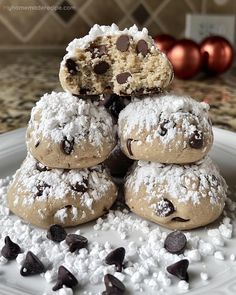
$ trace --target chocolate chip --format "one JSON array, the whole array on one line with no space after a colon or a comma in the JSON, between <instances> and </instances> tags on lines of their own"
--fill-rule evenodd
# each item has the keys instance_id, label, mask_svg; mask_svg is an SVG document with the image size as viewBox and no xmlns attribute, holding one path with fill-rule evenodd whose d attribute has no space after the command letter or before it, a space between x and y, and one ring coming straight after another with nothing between
<instances>
[{"instance_id":1,"label":"chocolate chip","mask_svg":"<svg viewBox=\"0 0 236 295\"><path fill-rule=\"evenodd\" d=\"M155 213L159 216L162 217L166 217L172 214L175 210L174 205L167 199L163 199L159 201L158 200L156 207Z\"/></svg>"},{"instance_id":2,"label":"chocolate chip","mask_svg":"<svg viewBox=\"0 0 236 295\"><path fill-rule=\"evenodd\" d=\"M41 172L48 171L52 170L50 169L46 166L45 166L39 162L37 162L36 165L36 169Z\"/></svg>"},{"instance_id":3,"label":"chocolate chip","mask_svg":"<svg viewBox=\"0 0 236 295\"><path fill-rule=\"evenodd\" d=\"M75 252L77 250L84 248L86 248L88 244L88 239L80 235L74 234L68 234L66 237L66 242L69 247L70 252Z\"/></svg>"},{"instance_id":4,"label":"chocolate chip","mask_svg":"<svg viewBox=\"0 0 236 295\"><path fill-rule=\"evenodd\" d=\"M87 88L82 88L81 86L80 90L80 94L83 95L87 94L90 90Z\"/></svg>"},{"instance_id":5,"label":"chocolate chip","mask_svg":"<svg viewBox=\"0 0 236 295\"><path fill-rule=\"evenodd\" d=\"M130 155L133 156L133 153L131 148L131 144L133 140L131 139L127 139L126 144L127 149Z\"/></svg>"},{"instance_id":6,"label":"chocolate chip","mask_svg":"<svg viewBox=\"0 0 236 295\"><path fill-rule=\"evenodd\" d=\"M41 141L37 141L35 145L35 149L36 148L39 146L40 142Z\"/></svg>"},{"instance_id":7,"label":"chocolate chip","mask_svg":"<svg viewBox=\"0 0 236 295\"><path fill-rule=\"evenodd\" d=\"M105 73L106 73L110 66L106 61L102 61L98 63L94 66L94 68L93 69L96 74L101 75Z\"/></svg>"},{"instance_id":8,"label":"chocolate chip","mask_svg":"<svg viewBox=\"0 0 236 295\"><path fill-rule=\"evenodd\" d=\"M66 239L67 234L65 230L61 225L55 224L51 226L50 227L47 232L47 238L55 242L59 243L64 240Z\"/></svg>"},{"instance_id":9,"label":"chocolate chip","mask_svg":"<svg viewBox=\"0 0 236 295\"><path fill-rule=\"evenodd\" d=\"M72 75L74 75L78 72L77 67L78 67L74 60L72 59L67 59L66 62L66 64L65 64L69 73Z\"/></svg>"},{"instance_id":10,"label":"chocolate chip","mask_svg":"<svg viewBox=\"0 0 236 295\"><path fill-rule=\"evenodd\" d=\"M167 132L167 128L165 127L166 125L169 121L165 120L164 121L160 123L159 128L160 128L159 133L161 136L165 136Z\"/></svg>"},{"instance_id":11,"label":"chocolate chip","mask_svg":"<svg viewBox=\"0 0 236 295\"><path fill-rule=\"evenodd\" d=\"M92 54L92 58L99 58L104 55L107 54L107 50L105 45L97 45L91 44L89 48L88 49L91 53Z\"/></svg>"},{"instance_id":12,"label":"chocolate chip","mask_svg":"<svg viewBox=\"0 0 236 295\"><path fill-rule=\"evenodd\" d=\"M65 136L61 144L61 149L63 150L64 154L69 155L71 154L74 148L74 138L70 139L72 140L67 139L67 137Z\"/></svg>"},{"instance_id":13,"label":"chocolate chip","mask_svg":"<svg viewBox=\"0 0 236 295\"><path fill-rule=\"evenodd\" d=\"M146 41L141 39L142 40L139 40L136 46L136 51L139 55L140 52L144 57L147 55L148 51L148 45Z\"/></svg>"},{"instance_id":14,"label":"chocolate chip","mask_svg":"<svg viewBox=\"0 0 236 295\"><path fill-rule=\"evenodd\" d=\"M18 244L17 244L13 242L12 241L9 236L6 236L5 239L5 244L2 249L1 252L2 256L9 260L13 260L16 259L16 258L21 251L21 249Z\"/></svg>"},{"instance_id":15,"label":"chocolate chip","mask_svg":"<svg viewBox=\"0 0 236 295\"><path fill-rule=\"evenodd\" d=\"M203 136L202 132L200 132L197 130L195 130L193 134L190 136L189 140L189 144L191 148L197 149L201 149L203 145Z\"/></svg>"},{"instance_id":16,"label":"chocolate chip","mask_svg":"<svg viewBox=\"0 0 236 295\"><path fill-rule=\"evenodd\" d=\"M184 280L188 282L189 278L187 271L189 265L189 261L187 259L183 259L167 267L167 271L171 274L177 277L182 280Z\"/></svg>"},{"instance_id":17,"label":"chocolate chip","mask_svg":"<svg viewBox=\"0 0 236 295\"><path fill-rule=\"evenodd\" d=\"M35 255L30 251L28 252L27 252L25 260L21 268L20 273L23 276L27 276L39 274L45 272L45 268L43 264L36 255Z\"/></svg>"},{"instance_id":18,"label":"chocolate chip","mask_svg":"<svg viewBox=\"0 0 236 295\"><path fill-rule=\"evenodd\" d=\"M116 77L116 79L119 84L123 84L127 82L128 78L132 76L131 75L129 72L123 72L125 73L118 74Z\"/></svg>"},{"instance_id":19,"label":"chocolate chip","mask_svg":"<svg viewBox=\"0 0 236 295\"><path fill-rule=\"evenodd\" d=\"M180 217L175 217L171 219L172 221L181 222L187 222L190 220L188 219L184 219Z\"/></svg>"},{"instance_id":20,"label":"chocolate chip","mask_svg":"<svg viewBox=\"0 0 236 295\"><path fill-rule=\"evenodd\" d=\"M128 50L129 44L129 36L127 35L122 35L119 37L118 38L116 42L116 46L119 51L124 52Z\"/></svg>"},{"instance_id":21,"label":"chocolate chip","mask_svg":"<svg viewBox=\"0 0 236 295\"><path fill-rule=\"evenodd\" d=\"M110 274L106 274L104 277L104 282L106 287L106 291L102 294L109 295L120 295L124 294L126 289L123 283L118 279L114 276Z\"/></svg>"},{"instance_id":22,"label":"chocolate chip","mask_svg":"<svg viewBox=\"0 0 236 295\"><path fill-rule=\"evenodd\" d=\"M58 275L56 285L51 289L54 291L56 291L62 288L63 286L64 285L69 288L71 288L75 287L78 283L78 282L74 275L67 269L63 266L60 266L58 270Z\"/></svg>"},{"instance_id":23,"label":"chocolate chip","mask_svg":"<svg viewBox=\"0 0 236 295\"><path fill-rule=\"evenodd\" d=\"M187 244L187 240L185 235L180 231L175 231L170 233L169 233L166 238L164 244L165 249L169 252L173 254L178 254L178 255L183 253L185 249Z\"/></svg>"},{"instance_id":24,"label":"chocolate chip","mask_svg":"<svg viewBox=\"0 0 236 295\"><path fill-rule=\"evenodd\" d=\"M75 185L71 186L71 187L74 191L83 193L87 191L88 189L88 180L84 178L83 177L83 181L81 182L76 182Z\"/></svg>"},{"instance_id":25,"label":"chocolate chip","mask_svg":"<svg viewBox=\"0 0 236 295\"><path fill-rule=\"evenodd\" d=\"M122 265L124 260L125 254L125 249L123 247L119 247L111 252L106 256L105 261L108 265L113 265L113 263L116 267L118 272L121 272L122 270Z\"/></svg>"},{"instance_id":26,"label":"chocolate chip","mask_svg":"<svg viewBox=\"0 0 236 295\"><path fill-rule=\"evenodd\" d=\"M37 197L42 196L44 191L46 188L50 188L50 184L49 186L46 182L42 181L41 181L36 185L37 191L38 192L34 195Z\"/></svg>"}]
</instances>

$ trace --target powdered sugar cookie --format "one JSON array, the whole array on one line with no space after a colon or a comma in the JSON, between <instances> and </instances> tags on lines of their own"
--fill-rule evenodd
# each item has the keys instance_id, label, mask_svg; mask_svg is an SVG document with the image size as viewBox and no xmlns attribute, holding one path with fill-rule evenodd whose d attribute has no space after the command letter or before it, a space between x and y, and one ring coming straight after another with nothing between
<instances>
[{"instance_id":1,"label":"powdered sugar cookie","mask_svg":"<svg viewBox=\"0 0 236 295\"><path fill-rule=\"evenodd\" d=\"M26 140L29 151L38 161L51 168L69 168L67 169L89 167L95 165L104 161L114 147L116 142L115 129L113 125L111 116L107 112L104 107L94 105L91 101L80 99L68 93L63 92L59 93L52 92L51 94L45 94L32 110L30 122L28 127Z\"/></svg>"},{"instance_id":2,"label":"powdered sugar cookie","mask_svg":"<svg viewBox=\"0 0 236 295\"><path fill-rule=\"evenodd\" d=\"M212 127L208 117L208 110L209 106L205 103L200 103L188 97L184 97L172 95L164 95L151 98L148 98L130 103L125 109L120 112L118 123L118 132L122 149L127 156L132 159L158 162L163 163L191 163L200 160L207 154L211 147L213 142L213 138Z\"/></svg>"},{"instance_id":3,"label":"powdered sugar cookie","mask_svg":"<svg viewBox=\"0 0 236 295\"><path fill-rule=\"evenodd\" d=\"M129 95L136 92L141 93L159 92L159 90L167 87L173 78L173 72L172 67L166 56L157 47L145 28L140 32L136 26L121 31L115 24L108 26L104 26L94 25L87 36L79 39L75 39L68 45L66 54L61 64L59 76L62 88L74 94L93 95L100 95L107 91L121 95Z\"/></svg>"},{"instance_id":4,"label":"powdered sugar cookie","mask_svg":"<svg viewBox=\"0 0 236 295\"><path fill-rule=\"evenodd\" d=\"M125 198L127 204L133 212L147 219L171 229L190 229L206 225L212 222L218 218L222 212L224 207L226 196L227 186L223 178L220 174L218 169L209 157L193 165L170 165L155 163L138 161L130 174L127 178L125 185Z\"/></svg>"},{"instance_id":5,"label":"powdered sugar cookie","mask_svg":"<svg viewBox=\"0 0 236 295\"><path fill-rule=\"evenodd\" d=\"M14 176L9 188L7 195L7 199L8 205L11 211L25 220L37 226L45 228L53 224L61 224L64 226L72 226L84 223L97 218L105 213L115 201L117 193L116 187L107 173L100 165L87 169L73 170L53 169L51 170L47 167L37 162L32 156L28 156Z\"/></svg>"}]
</instances>

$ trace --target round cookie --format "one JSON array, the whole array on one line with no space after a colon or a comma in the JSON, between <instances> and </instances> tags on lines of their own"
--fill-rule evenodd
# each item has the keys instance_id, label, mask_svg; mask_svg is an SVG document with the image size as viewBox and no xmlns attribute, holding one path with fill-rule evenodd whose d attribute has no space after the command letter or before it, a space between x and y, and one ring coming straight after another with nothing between
<instances>
[{"instance_id":1,"label":"round cookie","mask_svg":"<svg viewBox=\"0 0 236 295\"><path fill-rule=\"evenodd\" d=\"M118 132L123 152L131 159L157 162L164 163L174 163L179 164L192 163L201 159L207 154L211 147L213 142L213 136L211 123L208 117L208 112L209 106L205 103L200 103L188 97L177 96L173 95L163 95L132 102L120 112L118 122Z\"/></svg>"},{"instance_id":2,"label":"round cookie","mask_svg":"<svg viewBox=\"0 0 236 295\"><path fill-rule=\"evenodd\" d=\"M12 212L27 221L39 227L46 228L53 224L60 224L66 227L78 225L95 219L103 215L111 207L115 200L117 195L117 191L116 187L107 173L100 165L87 169L74 170L50 169L35 160L32 156L28 155L21 167L16 173L10 186L7 195L7 200L9 208Z\"/></svg>"},{"instance_id":3,"label":"round cookie","mask_svg":"<svg viewBox=\"0 0 236 295\"><path fill-rule=\"evenodd\" d=\"M105 160L116 144L116 131L113 125L111 117L103 106L97 106L89 100L83 100L68 93L62 92L59 93L53 92L50 94L45 94L32 110L31 117L27 131L26 142L29 151L38 161L51 168L64 168L73 169L89 167L99 164Z\"/></svg>"},{"instance_id":4,"label":"round cookie","mask_svg":"<svg viewBox=\"0 0 236 295\"><path fill-rule=\"evenodd\" d=\"M133 212L147 219L170 229L174 229L181 230L197 228L211 223L219 217L223 210L226 198L227 186L217 167L214 164L208 156L207 158L193 165L169 165L139 161L137 162L129 176L127 177L125 185L125 197L126 203Z\"/></svg>"},{"instance_id":5,"label":"round cookie","mask_svg":"<svg viewBox=\"0 0 236 295\"><path fill-rule=\"evenodd\" d=\"M99 95L108 92L126 96L137 93L142 94L157 92L167 87L173 79L173 71L172 66L165 54L159 50L145 28L141 32L135 25L127 29L121 30L114 24L110 26L104 26L94 25L87 36L78 39L74 39L67 47L67 53L64 57L61 63L59 75L60 81L63 89L77 95Z\"/></svg>"}]
</instances>

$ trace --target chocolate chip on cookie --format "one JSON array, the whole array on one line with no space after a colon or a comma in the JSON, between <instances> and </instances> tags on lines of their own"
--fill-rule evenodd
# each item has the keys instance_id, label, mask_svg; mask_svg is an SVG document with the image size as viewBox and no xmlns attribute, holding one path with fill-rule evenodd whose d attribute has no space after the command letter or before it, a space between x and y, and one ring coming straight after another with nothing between
<instances>
[{"instance_id":1,"label":"chocolate chip on cookie","mask_svg":"<svg viewBox=\"0 0 236 295\"><path fill-rule=\"evenodd\" d=\"M51 226L50 227L47 232L47 238L55 242L59 243L64 240L66 239L67 234L65 230L61 225L55 224Z\"/></svg>"},{"instance_id":2,"label":"chocolate chip on cookie","mask_svg":"<svg viewBox=\"0 0 236 295\"><path fill-rule=\"evenodd\" d=\"M157 213L155 214L161 217L166 217L170 215L175 212L175 210L174 206L171 201L170 201L167 199L163 199L157 202L155 213Z\"/></svg>"},{"instance_id":3,"label":"chocolate chip on cookie","mask_svg":"<svg viewBox=\"0 0 236 295\"><path fill-rule=\"evenodd\" d=\"M116 47L119 51L124 52L128 50L129 44L129 36L127 35L122 35L119 37L118 38L116 42Z\"/></svg>"},{"instance_id":4,"label":"chocolate chip on cookie","mask_svg":"<svg viewBox=\"0 0 236 295\"><path fill-rule=\"evenodd\" d=\"M107 54L107 49L105 45L97 45L91 44L89 48L88 49L91 53L92 54L92 58L99 58L104 55Z\"/></svg>"},{"instance_id":5,"label":"chocolate chip on cookie","mask_svg":"<svg viewBox=\"0 0 236 295\"><path fill-rule=\"evenodd\" d=\"M83 193L87 191L88 189L88 180L84 178L83 177L83 181L81 182L76 182L74 186L73 184L71 187L74 191Z\"/></svg>"},{"instance_id":6,"label":"chocolate chip on cookie","mask_svg":"<svg viewBox=\"0 0 236 295\"><path fill-rule=\"evenodd\" d=\"M45 268L43 264L36 255L35 255L30 251L28 251L26 256L25 261L24 261L20 271L20 274L23 276L27 276L39 274L45 272Z\"/></svg>"},{"instance_id":7,"label":"chocolate chip on cookie","mask_svg":"<svg viewBox=\"0 0 236 295\"><path fill-rule=\"evenodd\" d=\"M50 169L46 166L45 166L39 162L37 162L35 166L36 166L36 169L40 172L49 171L52 169Z\"/></svg>"},{"instance_id":8,"label":"chocolate chip on cookie","mask_svg":"<svg viewBox=\"0 0 236 295\"><path fill-rule=\"evenodd\" d=\"M189 265L189 261L187 259L183 259L167 267L167 271L171 274L177 277L181 280L184 280L188 282L189 278L187 270Z\"/></svg>"},{"instance_id":9,"label":"chocolate chip on cookie","mask_svg":"<svg viewBox=\"0 0 236 295\"><path fill-rule=\"evenodd\" d=\"M133 156L132 147L131 149L131 144L133 140L134 139L127 139L126 144L127 149L130 155Z\"/></svg>"},{"instance_id":10,"label":"chocolate chip on cookie","mask_svg":"<svg viewBox=\"0 0 236 295\"><path fill-rule=\"evenodd\" d=\"M123 263L125 255L125 249L122 247L120 247L112 251L106 256L105 261L108 265L113 265L113 263L116 267L118 272L121 272L122 270Z\"/></svg>"},{"instance_id":11,"label":"chocolate chip on cookie","mask_svg":"<svg viewBox=\"0 0 236 295\"><path fill-rule=\"evenodd\" d=\"M52 290L55 291L56 291L62 288L63 286L63 285L69 288L71 288L75 287L78 283L78 282L74 275L67 269L63 266L60 266L58 270L58 274L57 281L55 285Z\"/></svg>"},{"instance_id":12,"label":"chocolate chip on cookie","mask_svg":"<svg viewBox=\"0 0 236 295\"><path fill-rule=\"evenodd\" d=\"M74 234L68 234L66 237L66 242L69 247L69 251L73 253L74 252L77 250L84 248L86 248L88 244L88 239L80 235Z\"/></svg>"},{"instance_id":13,"label":"chocolate chip on cookie","mask_svg":"<svg viewBox=\"0 0 236 295\"><path fill-rule=\"evenodd\" d=\"M73 59L67 59L66 62L66 64L65 64L69 73L72 75L73 75L77 74L78 70L77 71L78 67L76 63Z\"/></svg>"},{"instance_id":14,"label":"chocolate chip on cookie","mask_svg":"<svg viewBox=\"0 0 236 295\"><path fill-rule=\"evenodd\" d=\"M160 123L159 128L160 128L159 133L161 136L165 136L167 132L167 128L165 127L168 122L169 121L165 120L164 121Z\"/></svg>"},{"instance_id":15,"label":"chocolate chip on cookie","mask_svg":"<svg viewBox=\"0 0 236 295\"><path fill-rule=\"evenodd\" d=\"M36 148L40 145L40 141L37 141L35 145L35 149Z\"/></svg>"},{"instance_id":16,"label":"chocolate chip on cookie","mask_svg":"<svg viewBox=\"0 0 236 295\"><path fill-rule=\"evenodd\" d=\"M165 238L164 246L167 251L173 254L178 254L178 255L183 253L185 249L187 244L187 240L185 234L180 231L174 231L167 235L166 240Z\"/></svg>"},{"instance_id":17,"label":"chocolate chip on cookie","mask_svg":"<svg viewBox=\"0 0 236 295\"><path fill-rule=\"evenodd\" d=\"M16 258L21 251L21 249L18 244L14 243L10 238L9 236L6 236L4 242L5 240L5 245L3 247L1 251L2 256L9 260L13 260L16 259Z\"/></svg>"},{"instance_id":18,"label":"chocolate chip on cookie","mask_svg":"<svg viewBox=\"0 0 236 295\"><path fill-rule=\"evenodd\" d=\"M116 79L119 84L125 84L127 81L130 76L131 78L131 74L128 72L123 72L125 73L118 74L116 77Z\"/></svg>"},{"instance_id":19,"label":"chocolate chip on cookie","mask_svg":"<svg viewBox=\"0 0 236 295\"><path fill-rule=\"evenodd\" d=\"M104 277L104 282L106 287L106 291L105 291L101 294L106 295L120 295L124 294L126 289L123 283L118 279L114 276L110 274L106 274Z\"/></svg>"},{"instance_id":20,"label":"chocolate chip on cookie","mask_svg":"<svg viewBox=\"0 0 236 295\"><path fill-rule=\"evenodd\" d=\"M94 68L93 69L96 74L100 75L105 74L110 67L110 66L106 61L102 61L98 63L94 66Z\"/></svg>"},{"instance_id":21,"label":"chocolate chip on cookie","mask_svg":"<svg viewBox=\"0 0 236 295\"><path fill-rule=\"evenodd\" d=\"M146 41L141 39L142 40L139 40L136 46L136 50L138 54L140 53L145 57L147 55L148 51L148 45Z\"/></svg>"},{"instance_id":22,"label":"chocolate chip on cookie","mask_svg":"<svg viewBox=\"0 0 236 295\"><path fill-rule=\"evenodd\" d=\"M50 188L50 184L49 186L46 182L42 181L40 181L36 186L37 191L35 195L37 197L38 197L42 196L44 191L46 188Z\"/></svg>"},{"instance_id":23,"label":"chocolate chip on cookie","mask_svg":"<svg viewBox=\"0 0 236 295\"><path fill-rule=\"evenodd\" d=\"M194 148L195 149L201 149L203 146L203 136L202 132L201 132L197 130L196 129L192 135L191 135L189 139L189 143L190 147Z\"/></svg>"},{"instance_id":24,"label":"chocolate chip on cookie","mask_svg":"<svg viewBox=\"0 0 236 295\"><path fill-rule=\"evenodd\" d=\"M62 142L61 143L61 147L64 153L64 154L69 155L71 154L74 149L74 138L73 138L70 140L65 136Z\"/></svg>"}]
</instances>

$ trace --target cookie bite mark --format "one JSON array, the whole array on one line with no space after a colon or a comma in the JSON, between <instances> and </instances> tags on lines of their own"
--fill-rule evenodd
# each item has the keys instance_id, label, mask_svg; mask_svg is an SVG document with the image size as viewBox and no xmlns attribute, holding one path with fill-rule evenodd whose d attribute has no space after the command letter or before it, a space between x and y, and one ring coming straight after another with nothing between
<instances>
[{"instance_id":1,"label":"cookie bite mark","mask_svg":"<svg viewBox=\"0 0 236 295\"><path fill-rule=\"evenodd\" d=\"M61 148L64 154L69 155L71 154L74 149L74 138L73 138L70 140L65 136L61 144Z\"/></svg>"},{"instance_id":2,"label":"cookie bite mark","mask_svg":"<svg viewBox=\"0 0 236 295\"><path fill-rule=\"evenodd\" d=\"M78 66L74 60L69 58L68 60L67 58L65 65L68 71L71 75L76 75L78 72Z\"/></svg>"},{"instance_id":3,"label":"cookie bite mark","mask_svg":"<svg viewBox=\"0 0 236 295\"><path fill-rule=\"evenodd\" d=\"M197 149L201 149L203 146L203 133L201 131L195 130L191 136L190 136L189 140L189 144L191 148Z\"/></svg>"},{"instance_id":4,"label":"cookie bite mark","mask_svg":"<svg viewBox=\"0 0 236 295\"><path fill-rule=\"evenodd\" d=\"M119 51L124 52L128 50L130 42L129 41L129 36L127 35L122 35L119 37L118 38L116 42L116 47Z\"/></svg>"},{"instance_id":5,"label":"cookie bite mark","mask_svg":"<svg viewBox=\"0 0 236 295\"><path fill-rule=\"evenodd\" d=\"M139 55L140 52L143 56L144 57L147 55L148 51L148 45L146 41L141 39L141 40L138 41L136 47L136 51Z\"/></svg>"}]
</instances>

